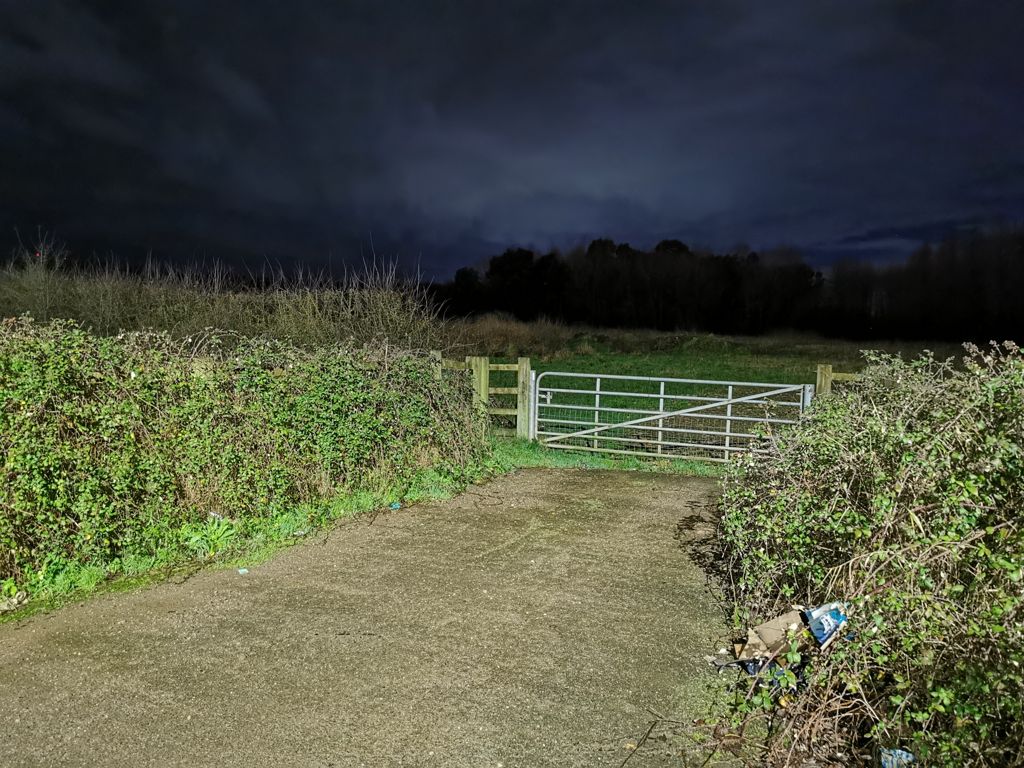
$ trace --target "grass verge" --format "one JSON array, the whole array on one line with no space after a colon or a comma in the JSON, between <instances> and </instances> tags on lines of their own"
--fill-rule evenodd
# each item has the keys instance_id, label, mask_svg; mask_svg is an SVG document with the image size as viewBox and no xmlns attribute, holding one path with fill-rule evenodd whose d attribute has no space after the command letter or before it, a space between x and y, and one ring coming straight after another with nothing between
<instances>
[{"instance_id":1,"label":"grass verge","mask_svg":"<svg viewBox=\"0 0 1024 768\"><path fill-rule=\"evenodd\" d=\"M30 601L20 608L0 615L0 623L18 621L92 596L126 591L173 579L185 579L202 569L250 567L265 561L281 550L310 539L359 516L390 510L395 503L404 507L419 503L444 500L461 493L471 482L483 482L493 477L523 468L600 469L681 474L690 476L720 477L724 471L722 465L697 461L644 459L637 457L611 458L592 454L547 449L529 441L492 438L488 458L469 470L463 482L430 468L416 473L409 482L383 491L357 490L339 496L327 503L303 505L264 520L232 537L207 557L185 562L153 556L127 555L119 560L113 569L70 562L61 569L45 572Z\"/></svg>"},{"instance_id":2,"label":"grass verge","mask_svg":"<svg viewBox=\"0 0 1024 768\"><path fill-rule=\"evenodd\" d=\"M183 561L170 555L166 557L127 554L110 567L69 562L59 570L45 571L33 591L31 600L20 608L0 615L0 623L20 620L94 595L124 591L174 578L187 578L200 569L246 567L263 562L281 550L310 539L344 522L361 516L391 509L395 504L406 505L449 498L464 490L468 483L430 469L417 472L407 484L386 490L357 490L340 495L326 503L304 505L240 529L206 557ZM468 477L482 480L490 470L480 465Z\"/></svg>"}]
</instances>

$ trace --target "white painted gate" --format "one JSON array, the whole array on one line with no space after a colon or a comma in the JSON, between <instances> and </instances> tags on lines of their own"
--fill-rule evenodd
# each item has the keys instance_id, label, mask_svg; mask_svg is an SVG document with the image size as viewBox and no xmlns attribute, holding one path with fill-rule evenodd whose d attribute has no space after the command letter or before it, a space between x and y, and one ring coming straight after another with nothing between
<instances>
[{"instance_id":1,"label":"white painted gate","mask_svg":"<svg viewBox=\"0 0 1024 768\"><path fill-rule=\"evenodd\" d=\"M536 373L532 384L531 437L549 448L614 454L725 461L735 452L748 450L758 434L797 422L813 396L814 385L683 379L561 372Z\"/></svg>"}]
</instances>

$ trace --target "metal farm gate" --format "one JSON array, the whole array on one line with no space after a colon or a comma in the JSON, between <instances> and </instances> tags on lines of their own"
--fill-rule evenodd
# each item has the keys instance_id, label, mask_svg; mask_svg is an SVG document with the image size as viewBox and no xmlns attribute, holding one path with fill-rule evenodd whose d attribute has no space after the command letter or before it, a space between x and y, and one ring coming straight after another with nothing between
<instances>
[{"instance_id":1,"label":"metal farm gate","mask_svg":"<svg viewBox=\"0 0 1024 768\"><path fill-rule=\"evenodd\" d=\"M814 395L814 385L701 380L559 372L536 373L532 388L530 436L548 448L615 454L724 461L734 452L748 450L759 433L769 433L778 426L796 423Z\"/></svg>"}]
</instances>

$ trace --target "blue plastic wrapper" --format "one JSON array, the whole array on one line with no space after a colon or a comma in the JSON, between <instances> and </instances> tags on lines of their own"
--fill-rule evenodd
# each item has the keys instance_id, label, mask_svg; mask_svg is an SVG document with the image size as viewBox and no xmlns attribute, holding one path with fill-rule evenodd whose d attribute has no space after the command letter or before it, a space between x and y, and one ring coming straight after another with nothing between
<instances>
[{"instance_id":1,"label":"blue plastic wrapper","mask_svg":"<svg viewBox=\"0 0 1024 768\"><path fill-rule=\"evenodd\" d=\"M885 748L880 750L880 760L881 768L907 768L917 763L916 757L911 753L905 750Z\"/></svg>"},{"instance_id":2,"label":"blue plastic wrapper","mask_svg":"<svg viewBox=\"0 0 1024 768\"><path fill-rule=\"evenodd\" d=\"M828 645L848 620L841 603L830 603L817 607L805 612L804 616L809 628L821 648Z\"/></svg>"}]
</instances>

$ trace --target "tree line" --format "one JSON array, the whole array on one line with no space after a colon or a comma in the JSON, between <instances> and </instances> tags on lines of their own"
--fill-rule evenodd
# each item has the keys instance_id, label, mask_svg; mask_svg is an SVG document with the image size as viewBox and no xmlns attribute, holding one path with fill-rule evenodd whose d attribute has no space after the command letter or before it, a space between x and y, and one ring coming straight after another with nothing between
<instances>
[{"instance_id":1,"label":"tree line","mask_svg":"<svg viewBox=\"0 0 1024 768\"><path fill-rule=\"evenodd\" d=\"M630 327L756 335L786 328L854 339L897 338L948 340L1022 339L1024 332L1024 228L999 231L954 234L935 245L923 245L904 262L886 267L849 261L839 263L826 273L811 268L793 248L759 252L719 253L693 250L678 240L664 240L648 252L604 238L565 253L514 248L490 259L483 271L470 267L459 269L451 282L433 288L449 314L463 316L502 311L523 320L544 318L607 327Z\"/></svg>"}]
</instances>

